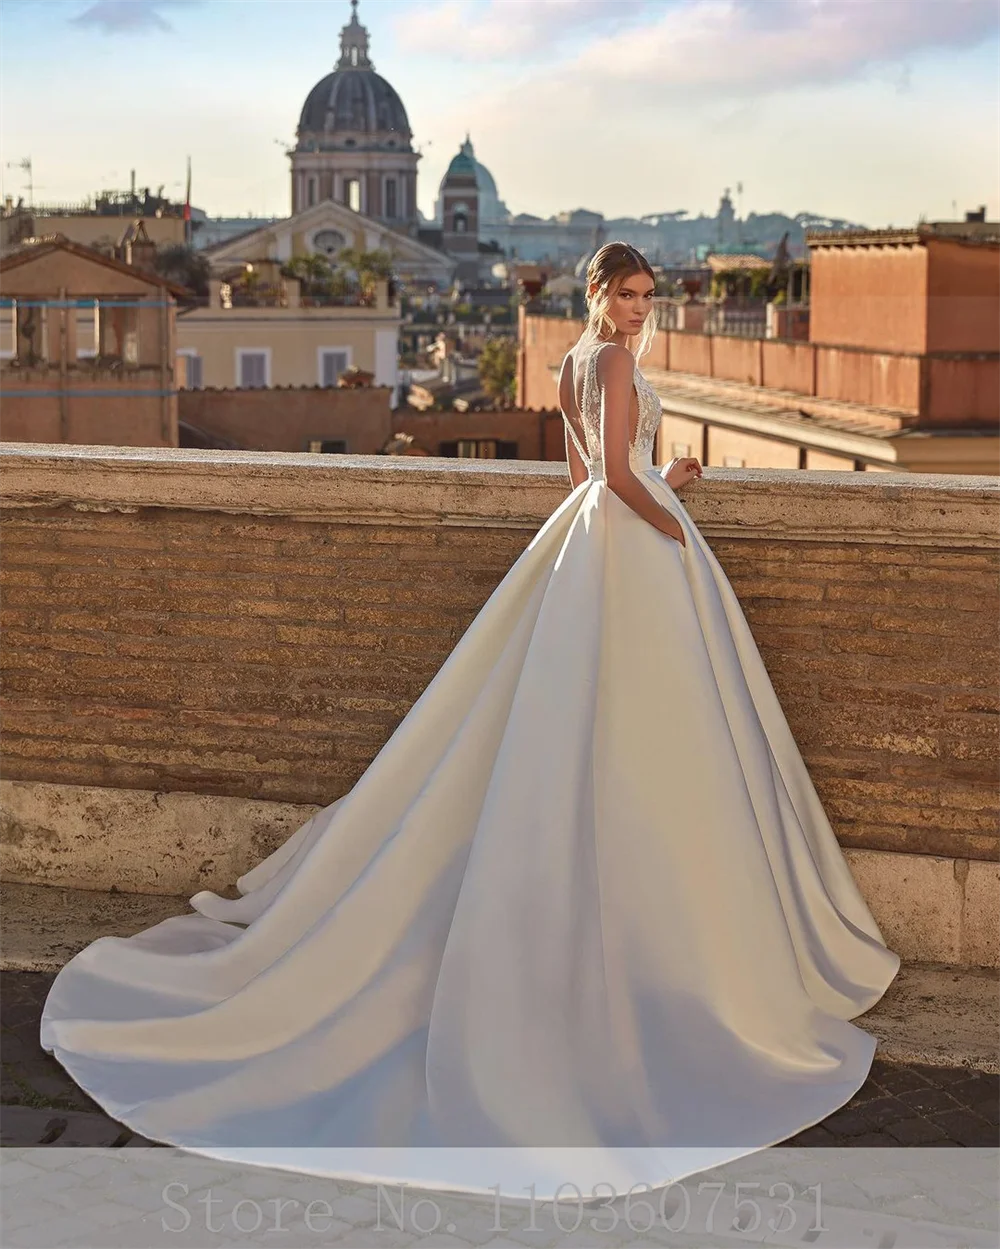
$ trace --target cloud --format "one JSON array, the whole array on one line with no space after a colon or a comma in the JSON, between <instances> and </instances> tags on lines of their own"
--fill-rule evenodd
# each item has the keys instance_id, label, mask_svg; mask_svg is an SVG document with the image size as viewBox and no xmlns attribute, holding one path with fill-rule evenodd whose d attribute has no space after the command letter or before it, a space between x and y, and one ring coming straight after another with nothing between
<instances>
[{"instance_id":1,"label":"cloud","mask_svg":"<svg viewBox=\"0 0 1000 1249\"><path fill-rule=\"evenodd\" d=\"M399 46L408 53L446 54L449 58L468 61L490 61L530 58L552 52L563 38L572 38L591 29L619 26L646 11L661 10L665 0L440 0L436 5L423 4L398 16L394 25Z\"/></svg>"},{"instance_id":2,"label":"cloud","mask_svg":"<svg viewBox=\"0 0 1000 1249\"><path fill-rule=\"evenodd\" d=\"M876 220L891 205L896 221L915 218L940 178L951 185L991 186L995 180L996 111L988 109L961 142L941 138L941 130L962 129L969 114L968 94L959 90L961 54L985 45L999 25L994 0L950 0L946 3L884 0L659 0L626 23L576 28L576 37L558 36L546 57L479 65L460 80L462 88L423 106L421 129L452 150L457 131L470 130L480 159L490 167L511 210L552 211L568 205L600 208L609 215L714 204L721 187L740 178L754 182L754 194L833 215ZM978 152L968 172L953 157ZM456 49L444 43L437 52L450 58ZM921 73L931 57L938 63L934 73ZM978 204L986 192L965 192Z\"/></svg>"},{"instance_id":3,"label":"cloud","mask_svg":"<svg viewBox=\"0 0 1000 1249\"><path fill-rule=\"evenodd\" d=\"M161 32L170 32L173 28L160 11L167 8L188 7L198 0L99 0L72 20L72 24L88 29L93 29L107 35Z\"/></svg>"},{"instance_id":4,"label":"cloud","mask_svg":"<svg viewBox=\"0 0 1000 1249\"><path fill-rule=\"evenodd\" d=\"M904 0L688 0L664 12L659 20L641 28L626 30L583 50L572 68L584 77L600 73L606 89L619 82L704 91L725 95L769 94L787 87L831 84L846 81L878 65L893 64L919 53L974 46L998 30L998 10L995 0L949 0L945 3Z\"/></svg>"},{"instance_id":5,"label":"cloud","mask_svg":"<svg viewBox=\"0 0 1000 1249\"><path fill-rule=\"evenodd\" d=\"M435 6L423 5L397 19L396 32L405 51L436 53L455 59L476 61L531 60L543 55L551 59L547 71L599 84L604 91L618 83L652 87L659 94L704 89L725 95L768 93L785 87L845 81L877 65L894 64L923 51L974 46L998 30L1000 14L995 0L638 0L440 0Z\"/></svg>"}]
</instances>

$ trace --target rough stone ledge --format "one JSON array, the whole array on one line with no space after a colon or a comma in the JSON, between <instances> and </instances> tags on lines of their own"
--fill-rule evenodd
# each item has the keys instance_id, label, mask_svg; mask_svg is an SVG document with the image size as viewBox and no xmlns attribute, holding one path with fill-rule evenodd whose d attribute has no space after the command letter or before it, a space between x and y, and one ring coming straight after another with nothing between
<instances>
[{"instance_id":1,"label":"rough stone ledge","mask_svg":"<svg viewBox=\"0 0 1000 1249\"><path fill-rule=\"evenodd\" d=\"M146 508L193 509L361 524L482 526L537 529L571 492L566 465L560 461L494 460L236 451L0 442L0 471L4 472L3 506L13 509L63 507L131 512ZM703 479L683 489L683 503L706 536L738 536L792 540L996 549L1000 544L996 515L1000 476L707 468Z\"/></svg>"},{"instance_id":2,"label":"rough stone ledge","mask_svg":"<svg viewBox=\"0 0 1000 1249\"><path fill-rule=\"evenodd\" d=\"M321 806L171 791L127 789L5 779L0 785L0 877L15 884L47 886L56 890L115 891L126 896L165 895L183 899L202 889L227 892L236 879L277 848ZM906 961L993 967L1000 961L1000 863L847 847L844 855L888 945Z\"/></svg>"}]
</instances>

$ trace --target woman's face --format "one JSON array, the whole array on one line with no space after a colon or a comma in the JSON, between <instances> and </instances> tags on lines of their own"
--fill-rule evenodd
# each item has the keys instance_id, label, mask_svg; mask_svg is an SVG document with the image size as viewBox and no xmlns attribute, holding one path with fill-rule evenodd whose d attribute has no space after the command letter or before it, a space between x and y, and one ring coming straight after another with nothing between
<instances>
[{"instance_id":1,"label":"woman's face","mask_svg":"<svg viewBox=\"0 0 1000 1249\"><path fill-rule=\"evenodd\" d=\"M614 323L618 332L628 336L633 336L639 333L653 307L654 281L643 272L624 277L611 297L608 314Z\"/></svg>"}]
</instances>

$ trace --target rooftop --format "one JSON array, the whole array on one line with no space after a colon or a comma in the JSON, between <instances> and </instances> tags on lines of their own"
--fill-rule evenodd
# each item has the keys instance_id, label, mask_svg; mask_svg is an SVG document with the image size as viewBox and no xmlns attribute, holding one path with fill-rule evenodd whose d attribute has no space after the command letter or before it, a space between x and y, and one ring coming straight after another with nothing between
<instances>
[{"instance_id":1,"label":"rooftop","mask_svg":"<svg viewBox=\"0 0 1000 1249\"><path fill-rule=\"evenodd\" d=\"M1000 247L1000 222L943 222L939 223L925 223L913 228L902 228L827 230L808 230L805 235L807 247L875 247L919 244L929 239L938 239L974 245Z\"/></svg>"}]
</instances>

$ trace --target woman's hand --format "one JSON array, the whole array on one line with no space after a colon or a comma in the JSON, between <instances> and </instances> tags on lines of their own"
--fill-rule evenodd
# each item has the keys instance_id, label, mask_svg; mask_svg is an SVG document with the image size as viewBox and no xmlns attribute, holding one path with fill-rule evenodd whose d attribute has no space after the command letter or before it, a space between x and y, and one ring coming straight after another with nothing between
<instances>
[{"instance_id":1,"label":"woman's hand","mask_svg":"<svg viewBox=\"0 0 1000 1249\"><path fill-rule=\"evenodd\" d=\"M696 457L680 457L672 460L660 473L663 478L672 489L676 490L686 485L692 480L701 478L703 473L702 467Z\"/></svg>"},{"instance_id":2,"label":"woman's hand","mask_svg":"<svg viewBox=\"0 0 1000 1249\"><path fill-rule=\"evenodd\" d=\"M683 529L678 521L672 515L670 519L669 535L675 539L682 547L686 548L686 537Z\"/></svg>"}]
</instances>

